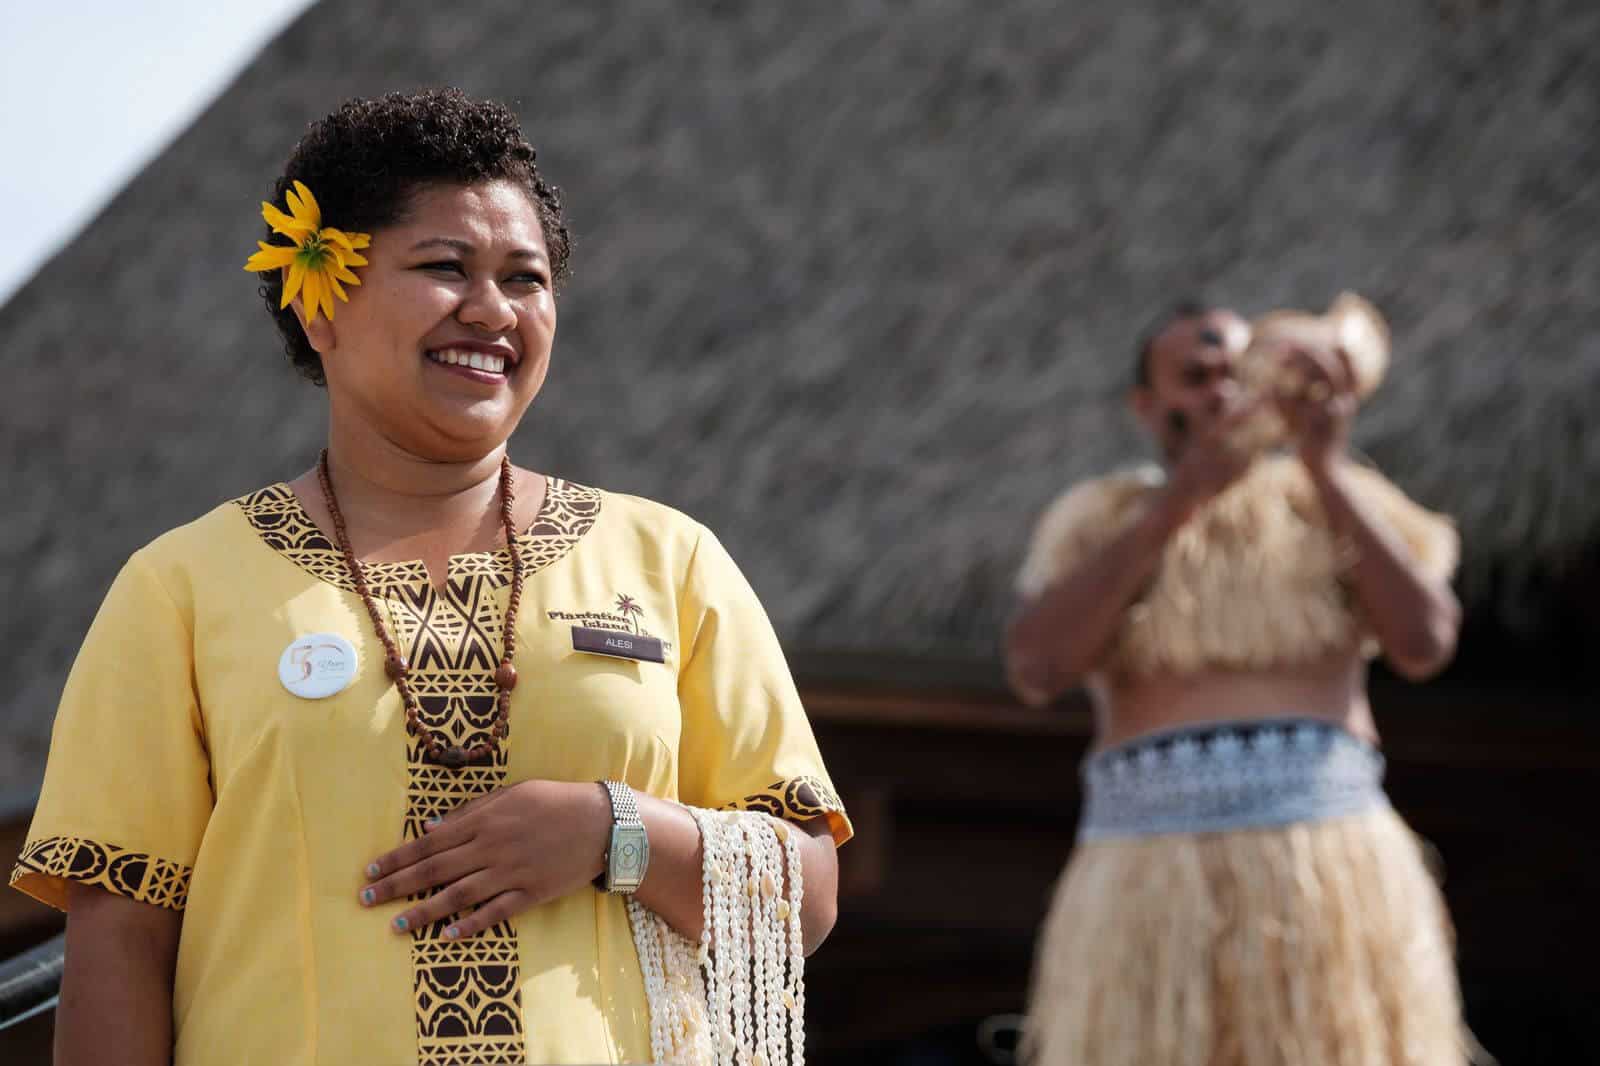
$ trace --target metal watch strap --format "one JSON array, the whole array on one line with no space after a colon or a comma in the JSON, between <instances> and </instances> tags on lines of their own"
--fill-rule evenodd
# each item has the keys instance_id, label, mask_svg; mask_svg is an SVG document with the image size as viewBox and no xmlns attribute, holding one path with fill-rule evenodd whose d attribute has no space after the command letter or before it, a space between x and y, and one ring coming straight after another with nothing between
<instances>
[{"instance_id":1,"label":"metal watch strap","mask_svg":"<svg viewBox=\"0 0 1600 1066\"><path fill-rule=\"evenodd\" d=\"M627 784L618 781L606 780L601 782L608 793L615 825L642 825L634 792Z\"/></svg>"},{"instance_id":2,"label":"metal watch strap","mask_svg":"<svg viewBox=\"0 0 1600 1066\"><path fill-rule=\"evenodd\" d=\"M611 893L631 893L637 889L647 869L649 857L649 844L633 790L625 783L607 780L600 782L607 792L613 815L613 824L608 845L604 870L597 880L596 887Z\"/></svg>"}]
</instances>

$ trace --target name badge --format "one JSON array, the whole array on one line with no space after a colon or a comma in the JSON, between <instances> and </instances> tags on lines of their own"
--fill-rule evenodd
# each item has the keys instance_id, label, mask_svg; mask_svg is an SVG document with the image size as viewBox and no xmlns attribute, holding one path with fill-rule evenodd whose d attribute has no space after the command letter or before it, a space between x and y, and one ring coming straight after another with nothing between
<instances>
[{"instance_id":1,"label":"name badge","mask_svg":"<svg viewBox=\"0 0 1600 1066\"><path fill-rule=\"evenodd\" d=\"M332 633L314 633L294 640L282 653L278 666L279 680L290 693L305 699L320 699L336 694L349 686L356 676L358 663L355 649L345 637Z\"/></svg>"},{"instance_id":2,"label":"name badge","mask_svg":"<svg viewBox=\"0 0 1600 1066\"><path fill-rule=\"evenodd\" d=\"M665 662L662 641L656 637L633 634L625 631L573 626L571 631L574 650L589 653L633 660L661 663Z\"/></svg>"}]
</instances>

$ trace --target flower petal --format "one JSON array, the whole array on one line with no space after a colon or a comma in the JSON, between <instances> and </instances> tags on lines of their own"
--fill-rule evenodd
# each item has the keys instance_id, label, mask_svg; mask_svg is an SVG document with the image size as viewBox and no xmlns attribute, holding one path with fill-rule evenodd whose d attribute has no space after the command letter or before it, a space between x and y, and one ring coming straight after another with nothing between
<instances>
[{"instance_id":1,"label":"flower petal","mask_svg":"<svg viewBox=\"0 0 1600 1066\"><path fill-rule=\"evenodd\" d=\"M355 247L350 236L335 227L322 227L320 233L325 240L335 242L347 251L354 251Z\"/></svg>"},{"instance_id":2,"label":"flower petal","mask_svg":"<svg viewBox=\"0 0 1600 1066\"><path fill-rule=\"evenodd\" d=\"M348 302L348 296L335 275L331 272L325 271L322 276L323 281L330 289L333 294L342 302Z\"/></svg>"},{"instance_id":3,"label":"flower petal","mask_svg":"<svg viewBox=\"0 0 1600 1066\"><path fill-rule=\"evenodd\" d=\"M244 269L248 271L260 273L282 268L289 265L298 253L298 249L292 246L282 246L270 245L264 242L259 242L261 249L248 259Z\"/></svg>"},{"instance_id":4,"label":"flower petal","mask_svg":"<svg viewBox=\"0 0 1600 1066\"><path fill-rule=\"evenodd\" d=\"M306 270L304 277L304 283L301 295L307 324L314 322L320 310L322 294L321 276L316 270Z\"/></svg>"},{"instance_id":5,"label":"flower petal","mask_svg":"<svg viewBox=\"0 0 1600 1066\"><path fill-rule=\"evenodd\" d=\"M288 266L288 274L280 304L280 310L289 306L292 301L301 290L306 274L304 266L297 258Z\"/></svg>"},{"instance_id":6,"label":"flower petal","mask_svg":"<svg viewBox=\"0 0 1600 1066\"><path fill-rule=\"evenodd\" d=\"M286 214L270 203L262 202L262 216L271 228L276 232L299 242L314 231L315 226L309 226Z\"/></svg>"},{"instance_id":7,"label":"flower petal","mask_svg":"<svg viewBox=\"0 0 1600 1066\"><path fill-rule=\"evenodd\" d=\"M371 240L370 235L359 233L350 233L331 227L323 227L321 233L325 238L337 242L347 250L352 251L370 246Z\"/></svg>"},{"instance_id":8,"label":"flower petal","mask_svg":"<svg viewBox=\"0 0 1600 1066\"><path fill-rule=\"evenodd\" d=\"M295 199L294 192L286 192L286 198L295 217L308 224L313 229L320 228L320 207L308 187L303 183L297 180L293 182L295 192L299 193L299 199Z\"/></svg>"},{"instance_id":9,"label":"flower petal","mask_svg":"<svg viewBox=\"0 0 1600 1066\"><path fill-rule=\"evenodd\" d=\"M361 284L359 277L342 264L337 263L328 271L331 276L349 284L356 285Z\"/></svg>"},{"instance_id":10,"label":"flower petal","mask_svg":"<svg viewBox=\"0 0 1600 1066\"><path fill-rule=\"evenodd\" d=\"M332 323L334 312L334 300L331 286L332 281L324 275L320 275L321 285L319 291L319 298L328 321Z\"/></svg>"},{"instance_id":11,"label":"flower petal","mask_svg":"<svg viewBox=\"0 0 1600 1066\"><path fill-rule=\"evenodd\" d=\"M360 266L365 266L369 264L369 260L355 251L340 252L339 259L342 264L349 267Z\"/></svg>"}]
</instances>

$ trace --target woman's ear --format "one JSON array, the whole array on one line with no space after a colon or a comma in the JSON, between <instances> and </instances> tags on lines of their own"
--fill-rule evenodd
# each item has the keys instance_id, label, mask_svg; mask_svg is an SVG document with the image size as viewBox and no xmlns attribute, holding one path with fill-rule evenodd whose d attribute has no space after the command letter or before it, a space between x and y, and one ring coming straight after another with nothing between
<instances>
[{"instance_id":1,"label":"woman's ear","mask_svg":"<svg viewBox=\"0 0 1600 1066\"><path fill-rule=\"evenodd\" d=\"M308 324L302 297L297 296L290 304L311 347L320 355L325 356L331 353L337 344L332 322L322 315Z\"/></svg>"}]
</instances>

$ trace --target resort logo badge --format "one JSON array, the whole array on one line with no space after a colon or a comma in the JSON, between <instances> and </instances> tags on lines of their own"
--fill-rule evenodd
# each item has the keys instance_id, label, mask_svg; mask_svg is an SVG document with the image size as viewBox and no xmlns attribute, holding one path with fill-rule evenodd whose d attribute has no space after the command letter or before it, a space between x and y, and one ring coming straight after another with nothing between
<instances>
[{"instance_id":1,"label":"resort logo badge","mask_svg":"<svg viewBox=\"0 0 1600 1066\"><path fill-rule=\"evenodd\" d=\"M611 610L578 612L554 610L546 611L549 620L572 623L573 650L623 658L664 662L673 645L649 633L642 623L643 609L631 595L619 594Z\"/></svg>"},{"instance_id":2,"label":"resort logo badge","mask_svg":"<svg viewBox=\"0 0 1600 1066\"><path fill-rule=\"evenodd\" d=\"M355 649L347 639L335 633L314 633L296 639L285 648L279 660L278 673L280 681L291 694L304 699L319 699L334 695L348 687L356 676L358 663Z\"/></svg>"}]
</instances>

